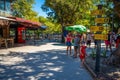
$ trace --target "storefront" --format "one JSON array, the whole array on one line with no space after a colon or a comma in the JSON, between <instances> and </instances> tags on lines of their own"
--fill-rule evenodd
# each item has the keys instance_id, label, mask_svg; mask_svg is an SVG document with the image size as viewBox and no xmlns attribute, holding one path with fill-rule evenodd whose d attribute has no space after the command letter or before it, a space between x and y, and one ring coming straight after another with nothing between
<instances>
[{"instance_id":1,"label":"storefront","mask_svg":"<svg viewBox=\"0 0 120 80\"><path fill-rule=\"evenodd\" d=\"M26 31L29 29L36 29L40 27L41 25L41 24L37 22L33 22L29 20L26 20L22 18L14 17L8 17L15 20L17 22L10 24L10 36L13 37L14 37L15 42L18 43L25 43L26 41Z\"/></svg>"},{"instance_id":2,"label":"storefront","mask_svg":"<svg viewBox=\"0 0 120 80\"><path fill-rule=\"evenodd\" d=\"M26 39L26 35L25 33L28 27L29 28L34 29L34 28L38 28L42 25L40 23L29 21L31 20L26 20L22 18L14 17L12 16L11 9L12 9L11 4L13 1L16 1L14 0L0 0L0 47L4 45L6 48L8 47L9 43L12 44L13 47L15 41L15 43L25 43Z\"/></svg>"},{"instance_id":3,"label":"storefront","mask_svg":"<svg viewBox=\"0 0 120 80\"><path fill-rule=\"evenodd\" d=\"M13 46L14 46L14 43L25 43L26 41L26 32L29 28L32 29L36 29L40 27L42 25L40 23L29 21L31 20L26 20L22 18L12 17L0 17L0 47L3 46L7 47L6 48L10 46L8 45Z\"/></svg>"}]
</instances>

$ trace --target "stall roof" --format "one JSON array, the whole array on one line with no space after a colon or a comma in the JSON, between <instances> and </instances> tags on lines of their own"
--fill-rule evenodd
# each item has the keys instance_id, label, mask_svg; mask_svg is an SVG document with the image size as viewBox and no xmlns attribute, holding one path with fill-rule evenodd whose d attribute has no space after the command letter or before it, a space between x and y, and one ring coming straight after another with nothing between
<instances>
[{"instance_id":1,"label":"stall roof","mask_svg":"<svg viewBox=\"0 0 120 80\"><path fill-rule=\"evenodd\" d=\"M22 24L27 25L26 27L34 27L32 26L36 27L40 27L42 25L38 22L34 22L30 20L22 19L24 18L12 17L7 17L15 20L17 21L15 22L18 22Z\"/></svg>"}]
</instances>

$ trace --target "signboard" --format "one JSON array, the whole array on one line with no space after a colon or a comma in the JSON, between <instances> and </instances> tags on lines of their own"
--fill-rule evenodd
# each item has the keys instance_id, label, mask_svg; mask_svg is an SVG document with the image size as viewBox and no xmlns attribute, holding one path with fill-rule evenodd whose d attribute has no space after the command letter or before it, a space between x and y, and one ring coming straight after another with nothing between
<instances>
[{"instance_id":1,"label":"signboard","mask_svg":"<svg viewBox=\"0 0 120 80\"><path fill-rule=\"evenodd\" d=\"M107 40L108 39L108 35L100 34L94 34L94 38L98 40Z\"/></svg>"},{"instance_id":2,"label":"signboard","mask_svg":"<svg viewBox=\"0 0 120 80\"><path fill-rule=\"evenodd\" d=\"M105 13L105 10L93 10L91 11L91 15L97 16L95 15L101 15Z\"/></svg>"},{"instance_id":3,"label":"signboard","mask_svg":"<svg viewBox=\"0 0 120 80\"><path fill-rule=\"evenodd\" d=\"M108 23L109 22L109 18L96 18L95 21L97 23Z\"/></svg>"},{"instance_id":4,"label":"signboard","mask_svg":"<svg viewBox=\"0 0 120 80\"><path fill-rule=\"evenodd\" d=\"M90 29L90 31L94 32L98 31L102 31L101 32L105 29L104 28L103 26L91 26Z\"/></svg>"}]
</instances>

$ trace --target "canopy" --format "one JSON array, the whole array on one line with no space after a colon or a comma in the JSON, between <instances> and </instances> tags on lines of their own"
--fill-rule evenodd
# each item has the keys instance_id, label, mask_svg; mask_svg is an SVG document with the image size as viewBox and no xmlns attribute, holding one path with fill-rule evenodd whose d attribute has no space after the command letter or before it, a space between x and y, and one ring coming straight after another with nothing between
<instances>
[{"instance_id":1,"label":"canopy","mask_svg":"<svg viewBox=\"0 0 120 80\"><path fill-rule=\"evenodd\" d=\"M71 31L76 31L81 33L86 32L87 32L87 28L85 26L81 25L75 25L73 26L69 26L65 27L66 30Z\"/></svg>"},{"instance_id":2,"label":"canopy","mask_svg":"<svg viewBox=\"0 0 120 80\"><path fill-rule=\"evenodd\" d=\"M67 26L66 25L65 30L69 31L73 31L74 30L73 26Z\"/></svg>"},{"instance_id":3,"label":"canopy","mask_svg":"<svg viewBox=\"0 0 120 80\"><path fill-rule=\"evenodd\" d=\"M19 22L21 24L26 25L26 27L35 27L33 28L37 27L40 28L38 27L42 25L38 22L34 22L30 20L22 19L24 18L14 17L9 17L7 18L13 19L17 22Z\"/></svg>"}]
</instances>

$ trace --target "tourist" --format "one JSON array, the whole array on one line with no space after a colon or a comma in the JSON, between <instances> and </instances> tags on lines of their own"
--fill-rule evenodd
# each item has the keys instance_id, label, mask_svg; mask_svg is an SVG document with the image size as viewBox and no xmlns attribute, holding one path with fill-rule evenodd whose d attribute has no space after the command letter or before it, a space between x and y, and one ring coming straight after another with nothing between
<instances>
[{"instance_id":1,"label":"tourist","mask_svg":"<svg viewBox=\"0 0 120 80\"><path fill-rule=\"evenodd\" d=\"M87 47L88 45L90 49L92 37L90 32L88 33L86 39L87 37Z\"/></svg>"},{"instance_id":2,"label":"tourist","mask_svg":"<svg viewBox=\"0 0 120 80\"><path fill-rule=\"evenodd\" d=\"M65 42L67 46L67 50L65 51L67 51L67 55L68 55L68 51L69 51L71 56L71 50L72 42L72 38L70 33L69 32L65 39Z\"/></svg>"},{"instance_id":3,"label":"tourist","mask_svg":"<svg viewBox=\"0 0 120 80\"><path fill-rule=\"evenodd\" d=\"M108 46L112 54L111 42L112 40L112 34L110 30L108 34L108 39L106 41L105 39L106 51L108 50Z\"/></svg>"},{"instance_id":4,"label":"tourist","mask_svg":"<svg viewBox=\"0 0 120 80\"><path fill-rule=\"evenodd\" d=\"M116 41L116 47L117 49L119 45L120 47L120 34L118 34Z\"/></svg>"},{"instance_id":5,"label":"tourist","mask_svg":"<svg viewBox=\"0 0 120 80\"><path fill-rule=\"evenodd\" d=\"M77 58L77 54L79 51L78 52L80 43L80 39L79 35L75 35L74 40L74 44L73 42L74 48L74 53L73 57L76 58Z\"/></svg>"}]
</instances>

